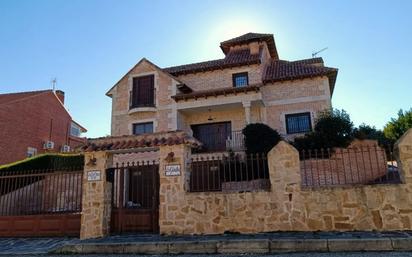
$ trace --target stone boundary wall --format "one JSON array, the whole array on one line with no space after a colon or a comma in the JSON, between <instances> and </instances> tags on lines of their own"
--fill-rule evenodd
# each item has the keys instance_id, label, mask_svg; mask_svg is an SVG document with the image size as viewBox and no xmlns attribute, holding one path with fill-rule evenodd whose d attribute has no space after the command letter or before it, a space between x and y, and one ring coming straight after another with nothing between
<instances>
[{"instance_id":1,"label":"stone boundary wall","mask_svg":"<svg viewBox=\"0 0 412 257\"><path fill-rule=\"evenodd\" d=\"M297 150L285 142L281 142L269 152L268 157L271 186L271 192L215 193L210 192L200 193L193 193L187 192L188 168L182 176L171 179L162 178L161 168L160 213L160 234L217 234L227 232L253 233L277 231L343 231L360 230L367 231L376 230L380 231L389 230L412 230L412 128L397 142L396 150L404 184L358 186L335 188L324 188L313 190L302 190L301 185L300 162ZM183 152L181 163L182 167L186 167L190 154Z\"/></svg>"}]
</instances>

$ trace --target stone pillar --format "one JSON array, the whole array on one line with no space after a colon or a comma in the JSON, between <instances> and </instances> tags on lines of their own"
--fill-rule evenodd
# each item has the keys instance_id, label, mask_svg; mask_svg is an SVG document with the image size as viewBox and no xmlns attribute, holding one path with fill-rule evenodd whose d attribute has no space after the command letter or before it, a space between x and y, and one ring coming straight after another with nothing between
<instances>
[{"instance_id":1,"label":"stone pillar","mask_svg":"<svg viewBox=\"0 0 412 257\"><path fill-rule=\"evenodd\" d=\"M271 187L272 191L290 192L300 190L301 181L299 153L293 146L284 141L280 141L276 146L272 148L267 157L268 158L269 174L271 183Z\"/></svg>"},{"instance_id":2,"label":"stone pillar","mask_svg":"<svg viewBox=\"0 0 412 257\"><path fill-rule=\"evenodd\" d=\"M159 157L160 157L159 164L160 181L159 200L159 220L160 234L164 234L183 233L184 229L184 224L180 224L182 221L178 219L180 207L184 205L185 201L185 195L189 185L189 175L188 166L190 160L191 150L189 146L184 144L179 145L165 146L161 146L159 152L160 152ZM175 173L170 173L172 167L176 167L179 166L179 174ZM166 168L168 168L168 174L166 174Z\"/></svg>"},{"instance_id":3,"label":"stone pillar","mask_svg":"<svg viewBox=\"0 0 412 257\"><path fill-rule=\"evenodd\" d=\"M251 114L250 110L251 106L251 102L249 101L245 101L247 102L242 102L243 108L244 106L245 113L246 125L250 123L251 121Z\"/></svg>"},{"instance_id":4,"label":"stone pillar","mask_svg":"<svg viewBox=\"0 0 412 257\"><path fill-rule=\"evenodd\" d=\"M106 181L106 169L109 168L112 163L112 154L102 151L85 153L85 162L83 178L82 205L81 228L80 239L98 238L109 235L110 229L111 203L111 190L112 186L111 183Z\"/></svg>"},{"instance_id":5,"label":"stone pillar","mask_svg":"<svg viewBox=\"0 0 412 257\"><path fill-rule=\"evenodd\" d=\"M394 150L398 165L399 168L402 181L406 183L412 183L412 129L411 127L395 144Z\"/></svg>"}]
</instances>

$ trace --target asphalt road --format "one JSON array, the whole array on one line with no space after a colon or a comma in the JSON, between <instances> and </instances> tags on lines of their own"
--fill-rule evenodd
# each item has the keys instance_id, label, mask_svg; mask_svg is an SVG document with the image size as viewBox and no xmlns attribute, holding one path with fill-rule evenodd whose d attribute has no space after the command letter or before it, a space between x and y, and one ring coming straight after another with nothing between
<instances>
[{"instance_id":1,"label":"asphalt road","mask_svg":"<svg viewBox=\"0 0 412 257\"><path fill-rule=\"evenodd\" d=\"M221 257L250 256L251 257L362 257L408 257L412 257L412 252L354 252L350 253L292 253L286 254L264 255L153 255L151 256L164 257L210 257L212 256ZM104 257L132 257L143 256L147 257L150 255L33 255L32 257L44 256L51 257ZM24 257L27 257L31 255L24 255Z\"/></svg>"}]
</instances>

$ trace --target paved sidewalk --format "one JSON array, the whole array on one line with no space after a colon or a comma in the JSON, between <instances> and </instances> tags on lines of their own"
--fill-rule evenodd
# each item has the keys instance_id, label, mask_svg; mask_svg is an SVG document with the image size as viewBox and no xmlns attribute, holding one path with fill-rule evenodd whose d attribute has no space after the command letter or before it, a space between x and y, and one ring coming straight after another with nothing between
<instances>
[{"instance_id":1,"label":"paved sidewalk","mask_svg":"<svg viewBox=\"0 0 412 257\"><path fill-rule=\"evenodd\" d=\"M226 254L249 253L254 254L294 252L336 252L371 251L412 251L412 231L410 232L387 232L383 233L363 232L330 233L324 232L288 232L266 233L248 235L232 234L205 236L166 236L141 234L137 235L118 235L100 239L80 240L71 238L46 238L0 239L0 255L44 254L48 253L61 254L136 254Z\"/></svg>"},{"instance_id":2,"label":"paved sidewalk","mask_svg":"<svg viewBox=\"0 0 412 257\"><path fill-rule=\"evenodd\" d=\"M10 256L11 255L39 254L46 254L51 251L59 248L66 244L77 242L81 241L77 239L61 238L0 238L0 255Z\"/></svg>"}]
</instances>

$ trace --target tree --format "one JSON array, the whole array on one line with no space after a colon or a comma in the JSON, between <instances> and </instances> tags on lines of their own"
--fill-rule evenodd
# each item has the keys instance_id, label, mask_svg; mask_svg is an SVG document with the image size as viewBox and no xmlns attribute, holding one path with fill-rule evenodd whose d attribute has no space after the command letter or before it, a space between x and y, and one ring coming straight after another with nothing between
<instances>
[{"instance_id":1,"label":"tree","mask_svg":"<svg viewBox=\"0 0 412 257\"><path fill-rule=\"evenodd\" d=\"M392 145L393 141L385 137L385 136L382 130L379 130L375 128L377 127L367 125L363 122L359 127L354 129L353 134L354 138L361 139L361 140L366 139L377 140L379 144L379 145L384 146Z\"/></svg>"},{"instance_id":2,"label":"tree","mask_svg":"<svg viewBox=\"0 0 412 257\"><path fill-rule=\"evenodd\" d=\"M315 149L324 148L343 147L347 147L353 138L353 124L348 113L345 110L331 109L319 113L318 117L315 123L314 131L307 134L304 137L296 138L294 143L295 147L301 150L304 149Z\"/></svg>"},{"instance_id":3,"label":"tree","mask_svg":"<svg viewBox=\"0 0 412 257\"><path fill-rule=\"evenodd\" d=\"M398 117L396 118L392 118L385 126L383 132L385 136L386 137L394 141L398 140L409 128L412 128L412 108L408 111L404 111L401 109L398 113Z\"/></svg>"},{"instance_id":4,"label":"tree","mask_svg":"<svg viewBox=\"0 0 412 257\"><path fill-rule=\"evenodd\" d=\"M260 123L255 123L253 124L248 124L242 131L245 137L245 141L246 151L248 154L253 153L268 153L282 138L278 132L267 125Z\"/></svg>"}]
</instances>

